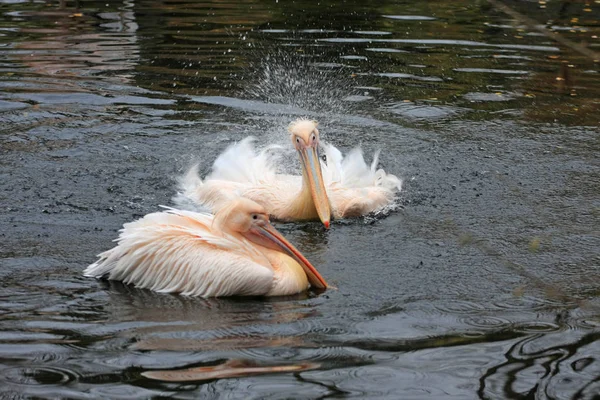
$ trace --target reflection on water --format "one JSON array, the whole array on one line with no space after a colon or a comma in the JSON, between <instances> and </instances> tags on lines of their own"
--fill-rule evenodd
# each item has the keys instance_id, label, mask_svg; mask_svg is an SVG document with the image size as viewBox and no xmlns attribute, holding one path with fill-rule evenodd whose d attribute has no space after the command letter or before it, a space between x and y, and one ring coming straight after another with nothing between
<instances>
[{"instance_id":1,"label":"reflection on water","mask_svg":"<svg viewBox=\"0 0 600 400\"><path fill-rule=\"evenodd\" d=\"M46 85L56 85L55 91L61 90L59 83L73 89L78 86L78 78L92 77L101 74L105 77L110 77L121 83L128 83L131 77L130 73L137 63L139 51L136 34L138 28L133 10L133 2L125 1L118 11L109 10L92 14L82 13L62 3L55 11L46 9L8 12L3 14L14 21L20 21L23 27L15 31L28 38L10 44L10 51L5 52L12 67L19 68L19 75L23 75L42 78ZM39 90L37 86L28 88Z\"/></svg>"},{"instance_id":2,"label":"reflection on water","mask_svg":"<svg viewBox=\"0 0 600 400\"><path fill-rule=\"evenodd\" d=\"M509 397L530 396L541 393L550 398L595 398L600 390L600 385L597 381L600 371L600 365L595 357L589 356L600 351L600 336L596 333L576 334L576 340L572 337L568 339L563 334L536 335L522 340L511 346L506 355L507 361L489 369L481 379L484 384L479 390L480 397ZM561 368L553 367L560 364Z\"/></svg>"},{"instance_id":3,"label":"reflection on water","mask_svg":"<svg viewBox=\"0 0 600 400\"><path fill-rule=\"evenodd\" d=\"M190 368L182 370L166 370L162 371L158 370L146 372L142 374L145 377L156 380L170 382L194 382L241 377L247 377L256 375L282 373L296 373L304 371L317 369L321 366L316 363L306 363L291 365L263 366L259 366L254 363L241 360L230 360L224 363L214 366Z\"/></svg>"},{"instance_id":4,"label":"reflection on water","mask_svg":"<svg viewBox=\"0 0 600 400\"><path fill-rule=\"evenodd\" d=\"M0 397L112 398L155 397L289 398L351 397L368 398L596 398L600 392L598 272L599 172L597 168L600 78L598 66L600 6L594 2L395 2L223 1L187 2L149 1L0 2L0 32L1 209L0 214ZM406 181L398 209L359 220L336 221L328 232L311 223L277 225L339 289L282 298L199 299L159 294L81 277L81 270L109 245L122 224L169 203L175 187L173 178L194 161L206 173L217 154L233 141L252 134L261 143L289 145L285 126L298 115L319 119L322 136L345 150L361 143L367 158L381 147L381 165ZM293 150L285 147L282 168L298 168Z\"/></svg>"},{"instance_id":5,"label":"reflection on water","mask_svg":"<svg viewBox=\"0 0 600 400\"><path fill-rule=\"evenodd\" d=\"M287 103L313 113L332 108L338 111L348 106L347 96L362 95L361 85L385 89L361 105L362 112L380 113L399 101L410 101L420 106L461 106L488 113L471 114L476 118L496 116L505 109L521 108L523 118L551 122L558 111L569 110L565 122L597 125L598 120L591 113L596 110L595 96L600 89L600 81L596 61L568 46L561 47L546 36L534 34L539 25L529 26L479 2L462 9L450 1L440 3L434 8L424 5L398 9L385 3L372 9L356 5L356 14L347 15L338 5L328 5L339 17L317 22L319 9L299 4L295 18L289 20L284 5L250 1L237 4L223 2L193 4L181 9L180 3L128 2L99 4L84 1L79 9L67 2L51 7L29 3L14 5L4 13L7 20L4 24L5 83L15 92L37 90L43 85L45 90L91 90L107 95L105 84L90 83L89 79L110 80L180 96L239 94L269 103ZM545 11L552 23L549 37L560 37L579 46L589 46L592 56L598 47L598 32L594 24L597 10L590 6L590 12L570 7L569 11L549 9ZM471 93L512 93L502 101L471 101ZM427 122L427 115L409 114L399 118ZM424 14L385 14L389 11L420 11ZM323 92L329 93L328 99L340 104L323 104ZM358 18L361 13L378 18ZM150 33L139 36L140 29ZM399 116L387 114L389 120Z\"/></svg>"}]
</instances>

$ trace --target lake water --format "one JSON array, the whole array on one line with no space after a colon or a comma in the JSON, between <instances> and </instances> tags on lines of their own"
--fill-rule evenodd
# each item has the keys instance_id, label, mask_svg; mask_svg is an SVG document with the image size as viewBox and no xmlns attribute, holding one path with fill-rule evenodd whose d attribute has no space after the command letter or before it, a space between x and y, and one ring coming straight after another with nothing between
<instances>
[{"instance_id":1,"label":"lake water","mask_svg":"<svg viewBox=\"0 0 600 400\"><path fill-rule=\"evenodd\" d=\"M498 399L600 399L600 41L600 2L516 1L212 1L0 1L0 398L233 398ZM252 134L261 143L288 143L286 126L299 115L318 119L322 137L345 151L361 144L369 163L375 150L382 149L380 166L405 180L396 208L381 215L334 222L327 232L320 223L275 224L338 290L273 299L200 299L156 293L82 277L81 271L112 244L121 225L172 203L177 176L196 161L203 175L228 144ZM247 367L239 376L207 377L199 367ZM297 170L298 163L290 145L283 169Z\"/></svg>"}]
</instances>

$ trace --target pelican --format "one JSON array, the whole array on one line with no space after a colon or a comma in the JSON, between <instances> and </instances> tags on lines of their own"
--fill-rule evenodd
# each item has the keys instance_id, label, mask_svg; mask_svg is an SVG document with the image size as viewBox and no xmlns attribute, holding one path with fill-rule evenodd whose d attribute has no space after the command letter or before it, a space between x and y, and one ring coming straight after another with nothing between
<instances>
[{"instance_id":1,"label":"pelican","mask_svg":"<svg viewBox=\"0 0 600 400\"><path fill-rule=\"evenodd\" d=\"M316 120L298 119L289 125L290 138L299 155L303 175L278 174L269 153L275 146L269 146L260 153L255 152L252 145L253 138L247 138L231 146L214 161L211 173L202 180L198 174L198 166L193 166L180 180L180 191L173 201L181 205L191 201L216 211L234 195L249 198L262 205L273 218L286 221L320 219L327 229L332 218L345 218L361 216L381 209L394 201L395 193L401 190L402 180L377 168L379 152L376 152L371 166L366 165L360 148L353 149L344 159L339 150L332 145L320 142ZM327 161L322 161L319 156L319 144L323 147Z\"/></svg>"},{"instance_id":2,"label":"pelican","mask_svg":"<svg viewBox=\"0 0 600 400\"><path fill-rule=\"evenodd\" d=\"M270 224L268 215L263 207L249 199L238 198L223 206L216 215L169 208L165 211L149 214L134 222L126 223L120 233L117 246L99 255L99 260L85 269L84 276L99 278L103 277L159 292L208 297L257 295L274 296L295 294L308 289L310 285L320 289L327 289L327 283L310 262Z\"/></svg>"}]
</instances>

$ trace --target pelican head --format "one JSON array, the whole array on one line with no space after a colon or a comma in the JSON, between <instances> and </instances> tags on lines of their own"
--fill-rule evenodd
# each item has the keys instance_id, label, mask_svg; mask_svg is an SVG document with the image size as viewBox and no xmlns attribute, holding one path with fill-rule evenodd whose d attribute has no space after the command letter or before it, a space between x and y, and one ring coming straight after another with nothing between
<instances>
[{"instance_id":1,"label":"pelican head","mask_svg":"<svg viewBox=\"0 0 600 400\"><path fill-rule=\"evenodd\" d=\"M304 119L299 119L290 123L289 130L293 145L299 154L302 166L304 178L308 183L313 201L318 215L320 219L324 224L329 229L331 214L330 206L323 179L318 151L319 139L319 133L316 121Z\"/></svg>"},{"instance_id":2,"label":"pelican head","mask_svg":"<svg viewBox=\"0 0 600 400\"><path fill-rule=\"evenodd\" d=\"M215 216L215 223L220 230L227 233L234 234L238 233L255 244L284 253L294 259L302 268L306 274L312 286L320 289L324 289L328 287L324 279L310 262L286 239L270 224L268 215L263 207L251 200L246 198L238 198L220 210Z\"/></svg>"}]
</instances>

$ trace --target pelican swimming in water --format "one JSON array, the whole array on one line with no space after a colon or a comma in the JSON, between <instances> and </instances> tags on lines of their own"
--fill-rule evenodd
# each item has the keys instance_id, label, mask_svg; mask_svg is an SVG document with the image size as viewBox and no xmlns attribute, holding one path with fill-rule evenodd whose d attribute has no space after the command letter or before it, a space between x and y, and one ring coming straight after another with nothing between
<instances>
[{"instance_id":1,"label":"pelican swimming in water","mask_svg":"<svg viewBox=\"0 0 600 400\"><path fill-rule=\"evenodd\" d=\"M117 246L99 255L99 260L84 271L85 276L115 280L160 292L206 297L257 295L272 296L295 294L308 289L310 285L320 289L328 288L327 284L311 263L270 224L268 215L263 207L249 199L238 198L223 206L216 215L171 209L150 214L134 222L125 224L120 233Z\"/></svg>"},{"instance_id":2,"label":"pelican swimming in water","mask_svg":"<svg viewBox=\"0 0 600 400\"><path fill-rule=\"evenodd\" d=\"M290 123L289 129L291 140L299 155L303 175L278 174L269 153L275 146L269 146L257 155L252 146L252 137L231 146L214 161L211 173L202 180L198 177L198 167L194 165L180 180L180 192L174 199L176 203L181 204L192 201L216 211L233 196L247 197L262 205L273 218L280 220L311 220L320 219L328 229L331 217L338 218L358 217L381 209L394 201L395 195L401 188L401 180L377 168L379 152L377 152L370 167L366 165L360 149L354 149L344 158L339 150L332 145L320 142L316 121L300 119ZM319 144L325 150L326 161L322 161L319 156Z\"/></svg>"}]
</instances>

